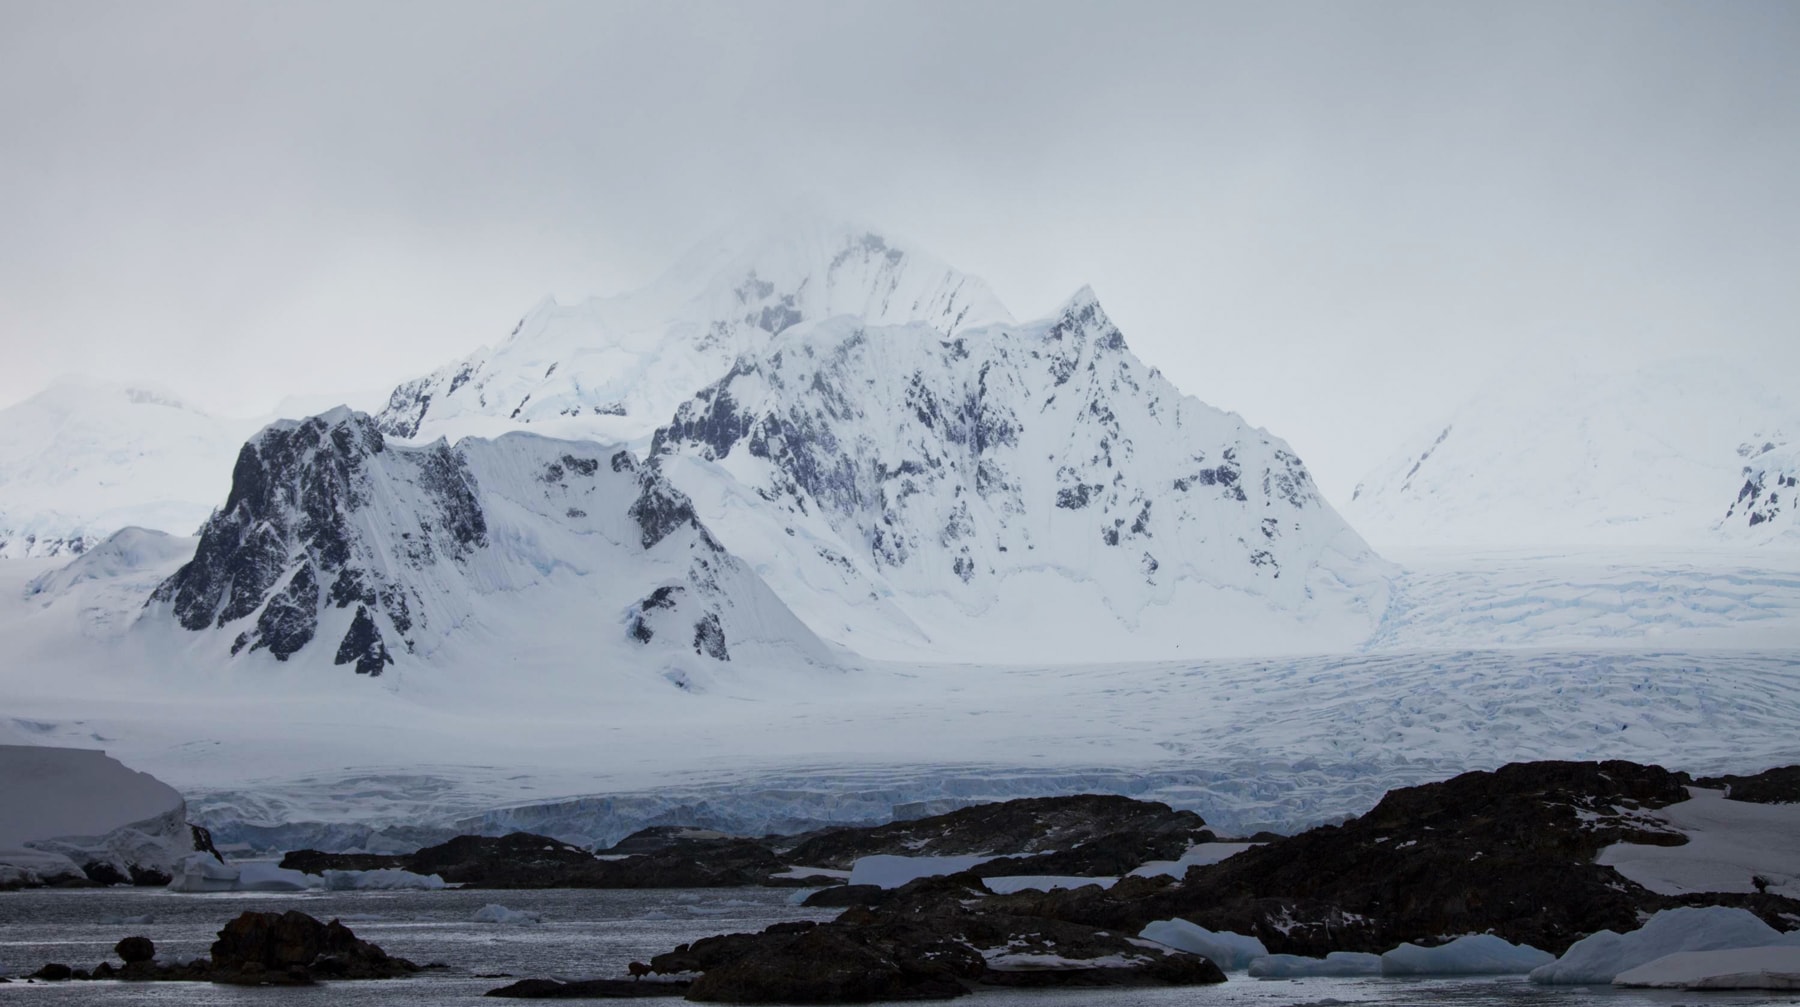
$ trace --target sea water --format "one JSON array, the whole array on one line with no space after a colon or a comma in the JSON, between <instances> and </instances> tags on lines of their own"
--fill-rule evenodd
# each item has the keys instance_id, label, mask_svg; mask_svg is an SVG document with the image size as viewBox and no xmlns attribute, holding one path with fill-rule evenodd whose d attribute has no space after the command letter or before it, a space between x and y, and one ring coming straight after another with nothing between
<instances>
[{"instance_id":1,"label":"sea water","mask_svg":"<svg viewBox=\"0 0 1800 1007\"><path fill-rule=\"evenodd\" d=\"M0 972L16 979L0 986L0 1007L87 1005L388 1005L493 1004L481 994L522 977L624 977L626 965L711 934L753 931L782 920L831 918L838 910L809 910L789 904L794 890L765 888L692 890L448 890L431 892L171 893L160 889L106 889L0 892ZM450 967L402 980L333 983L303 988L249 988L189 983L67 982L50 984L15 981L48 961L86 968L115 958L112 947L123 936L150 936L161 957L180 960L205 955L218 930L239 912L299 910L324 920L340 918L360 936L416 963L443 962ZM1603 987L1540 987L1517 977L1423 979L1323 978L1258 980L1236 975L1223 985L1174 989L986 991L958 1002L995 1007L1320 1007L1328 1005L1456 1005L1460 1007L1729 1007L1746 1004L1800 1003L1800 995L1626 991ZM535 926L475 923L476 911L491 902L543 917Z\"/></svg>"}]
</instances>

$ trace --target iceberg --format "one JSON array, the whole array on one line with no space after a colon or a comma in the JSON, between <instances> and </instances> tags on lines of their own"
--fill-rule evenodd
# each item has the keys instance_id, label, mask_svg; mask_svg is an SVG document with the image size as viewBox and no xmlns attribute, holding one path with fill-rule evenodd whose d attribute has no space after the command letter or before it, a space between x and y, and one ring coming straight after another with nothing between
<instances>
[{"instance_id":1,"label":"iceberg","mask_svg":"<svg viewBox=\"0 0 1800 1007\"><path fill-rule=\"evenodd\" d=\"M240 874L239 868L223 862L211 854L196 852L183 858L175 865L168 888L172 891L189 893L230 891L235 890Z\"/></svg>"},{"instance_id":2,"label":"iceberg","mask_svg":"<svg viewBox=\"0 0 1800 1007\"><path fill-rule=\"evenodd\" d=\"M1247 968L1248 976L1260 978L1338 977L1345 976L1376 976L1382 974L1382 959L1379 955L1355 952L1331 952L1324 959L1285 954L1267 955L1252 959Z\"/></svg>"},{"instance_id":3,"label":"iceberg","mask_svg":"<svg viewBox=\"0 0 1800 1007\"><path fill-rule=\"evenodd\" d=\"M1706 990L1752 989L1800 991L1800 946L1788 945L1674 953L1622 973L1614 979L1615 985Z\"/></svg>"},{"instance_id":4,"label":"iceberg","mask_svg":"<svg viewBox=\"0 0 1800 1007\"><path fill-rule=\"evenodd\" d=\"M1611 984L1619 974L1676 953L1724 950L1786 944L1800 947L1800 934L1782 934L1748 911L1740 908L1716 907L1683 907L1659 911L1639 929L1622 934L1605 929L1575 943L1556 961L1531 970L1531 981L1543 984Z\"/></svg>"},{"instance_id":5,"label":"iceberg","mask_svg":"<svg viewBox=\"0 0 1800 1007\"><path fill-rule=\"evenodd\" d=\"M1459 937L1444 945L1427 948L1406 942L1381 955L1381 973L1386 976L1524 974L1555 960L1551 953L1526 945L1515 945L1493 934L1471 934Z\"/></svg>"},{"instance_id":6,"label":"iceberg","mask_svg":"<svg viewBox=\"0 0 1800 1007\"><path fill-rule=\"evenodd\" d=\"M335 891L362 890L438 890L448 887L439 875L423 875L399 869L381 869L377 870L327 870L323 872L324 888Z\"/></svg>"},{"instance_id":7,"label":"iceberg","mask_svg":"<svg viewBox=\"0 0 1800 1007\"><path fill-rule=\"evenodd\" d=\"M490 904L485 905L476 911L472 918L475 922L511 925L536 925L544 922L541 914L535 912L516 910L497 904Z\"/></svg>"},{"instance_id":8,"label":"iceberg","mask_svg":"<svg viewBox=\"0 0 1800 1007\"><path fill-rule=\"evenodd\" d=\"M1145 926L1138 936L1179 950L1204 956L1226 971L1244 971L1253 960L1270 956L1268 950L1260 939L1231 932L1214 932L1184 919L1176 918L1171 920L1155 921Z\"/></svg>"}]
</instances>

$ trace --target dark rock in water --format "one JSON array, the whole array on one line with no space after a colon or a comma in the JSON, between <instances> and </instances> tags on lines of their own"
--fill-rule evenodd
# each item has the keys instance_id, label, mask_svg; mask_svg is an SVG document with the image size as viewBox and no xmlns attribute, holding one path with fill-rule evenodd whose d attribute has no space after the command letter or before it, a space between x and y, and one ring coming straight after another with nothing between
<instances>
[{"instance_id":1,"label":"dark rock in water","mask_svg":"<svg viewBox=\"0 0 1800 1007\"><path fill-rule=\"evenodd\" d=\"M123 939L115 945L115 952L126 965L153 960L155 956L155 945L150 939L142 936L131 936Z\"/></svg>"},{"instance_id":2,"label":"dark rock in water","mask_svg":"<svg viewBox=\"0 0 1800 1007\"><path fill-rule=\"evenodd\" d=\"M887 890L875 885L839 885L822 889L808 896L801 904L805 907L817 908L821 907L828 908L858 906L876 906L887 899Z\"/></svg>"},{"instance_id":3,"label":"dark rock in water","mask_svg":"<svg viewBox=\"0 0 1800 1007\"><path fill-rule=\"evenodd\" d=\"M1687 840L1640 813L1686 800L1687 775L1625 762L1537 762L1460 775L1448 781L1392 791L1365 816L1244 851L1218 864L1191 868L1183 880L1127 879L1109 891L1086 889L999 897L993 901L1026 912L1135 932L1150 921L1181 916L1210 929L1254 935L1273 952L1319 956L1335 950L1382 952L1404 942L1441 943L1441 935L1486 932L1556 953L1597 930L1632 931L1645 914L1695 899L1658 896L1593 861L1601 849L1618 842L1677 845ZM1742 905L1766 917L1780 910L1770 896L1704 895L1705 903Z\"/></svg>"},{"instance_id":4,"label":"dark rock in water","mask_svg":"<svg viewBox=\"0 0 1800 1007\"><path fill-rule=\"evenodd\" d=\"M527 979L484 993L487 997L542 999L578 999L680 997L686 995L692 984L686 980L655 980L649 981L610 979L602 979L567 982L547 979Z\"/></svg>"},{"instance_id":5,"label":"dark rock in water","mask_svg":"<svg viewBox=\"0 0 1800 1007\"><path fill-rule=\"evenodd\" d=\"M315 976L342 979L378 979L404 976L419 971L419 967L407 960L387 955L379 946L356 938L353 932L335 919L327 924L296 910L280 913L245 912L226 925L211 948L213 981L249 985L310 983Z\"/></svg>"},{"instance_id":6,"label":"dark rock in water","mask_svg":"<svg viewBox=\"0 0 1800 1007\"><path fill-rule=\"evenodd\" d=\"M1716 789L1726 789L1729 800L1766 804L1800 803L1800 765L1774 768L1752 776L1725 776L1695 780L1696 785Z\"/></svg>"},{"instance_id":7,"label":"dark rock in water","mask_svg":"<svg viewBox=\"0 0 1800 1007\"><path fill-rule=\"evenodd\" d=\"M936 999L960 996L976 985L1090 986L1192 984L1223 981L1223 974L1204 958L1133 942L1129 937L1082 924L987 910L986 889L971 875L919 880L892 892L878 909L852 908L830 923L794 922L772 926L757 934L733 934L703 939L651 959L651 968L660 973L700 972L688 999L736 1002L838 1003L898 999Z\"/></svg>"},{"instance_id":8,"label":"dark rock in water","mask_svg":"<svg viewBox=\"0 0 1800 1007\"><path fill-rule=\"evenodd\" d=\"M317 875L327 870L360 870L405 869L408 858L404 855L329 853L307 849L288 852L279 863L279 868Z\"/></svg>"},{"instance_id":9,"label":"dark rock in water","mask_svg":"<svg viewBox=\"0 0 1800 1007\"><path fill-rule=\"evenodd\" d=\"M28 978L46 981L65 981L71 979L73 971L70 966L62 963L48 963L32 974Z\"/></svg>"},{"instance_id":10,"label":"dark rock in water","mask_svg":"<svg viewBox=\"0 0 1800 1007\"><path fill-rule=\"evenodd\" d=\"M1213 838L1198 815L1190 811L1174 811L1164 804L1108 795L1077 795L1068 797L1032 798L966 807L943 814L866 829L831 830L808 838L787 852L789 862L810 866L849 868L858 857L879 854L926 856L1009 854L1023 857L1059 851L1072 851L1065 859L1046 863L1113 865L1133 849L1157 852L1130 864L1134 867L1151 859L1173 859L1160 853L1172 850L1177 857L1187 846ZM1017 862L1001 873L1039 873L1020 869L1026 864ZM1074 848L1097 842L1088 855L1073 853Z\"/></svg>"},{"instance_id":11,"label":"dark rock in water","mask_svg":"<svg viewBox=\"0 0 1800 1007\"><path fill-rule=\"evenodd\" d=\"M619 860L601 860L586 851L550 838L526 833L516 833L500 838L463 836L442 845L423 849L404 859L403 867L418 873L439 874L448 882L483 888L668 888L737 887L761 884L771 874L781 871L785 865L761 842L732 838L715 841L682 841L656 851Z\"/></svg>"}]
</instances>

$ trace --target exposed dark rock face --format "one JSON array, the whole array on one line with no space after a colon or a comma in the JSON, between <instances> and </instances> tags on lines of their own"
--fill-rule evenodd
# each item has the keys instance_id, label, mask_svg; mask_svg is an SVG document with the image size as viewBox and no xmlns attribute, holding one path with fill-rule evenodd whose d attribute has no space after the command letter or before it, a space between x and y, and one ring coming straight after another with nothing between
<instances>
[{"instance_id":1,"label":"exposed dark rock face","mask_svg":"<svg viewBox=\"0 0 1800 1007\"><path fill-rule=\"evenodd\" d=\"M807 839L786 852L789 862L809 866L848 869L857 858L877 854L928 856L1011 854L1015 859L987 875L1030 873L1089 873L1078 868L1089 863L1105 874L1122 873L1114 868L1139 850L1152 854L1133 861L1131 868L1153 859L1171 859L1193 844L1213 838L1200 817L1191 811L1174 811L1164 804L1108 795L1077 795L1068 797L1032 798L973 806L939 815L864 829L831 830ZM1037 857L1051 851L1063 851L1054 857ZM1038 870L1056 865L1069 870Z\"/></svg>"},{"instance_id":2,"label":"exposed dark rock face","mask_svg":"<svg viewBox=\"0 0 1800 1007\"><path fill-rule=\"evenodd\" d=\"M1108 892L1091 889L997 897L1027 912L1134 930L1155 919L1184 917L1208 928L1255 935L1274 953L1321 955L1333 950L1381 952L1407 941L1434 944L1444 935L1487 931L1558 954L1576 939L1601 929L1635 930L1643 914L1685 901L1743 905L1767 916L1779 910L1766 896L1709 895L1683 900L1654 895L1593 861L1600 850L1618 841L1674 845L1686 840L1639 813L1686 800L1687 775L1629 763L1538 762L1464 774L1445 782L1392 791L1366 816L1245 851L1218 864L1192 868L1183 880L1127 879Z\"/></svg>"},{"instance_id":3,"label":"exposed dark rock face","mask_svg":"<svg viewBox=\"0 0 1800 1007\"><path fill-rule=\"evenodd\" d=\"M283 661L312 642L325 611L357 605L357 614L337 650L338 664L354 663L360 673L375 674L393 660L386 642L389 634L404 645L420 606L411 588L382 574L363 539L358 517L371 505L369 466L379 457L406 468L418 491L417 530L401 530L403 561L416 569L441 561L461 562L486 542L486 522L463 458L446 444L392 453L369 417L339 410L296 423L276 424L259 433L240 452L227 502L203 527L195 557L155 590L151 603L167 603L181 625L197 632L255 616L255 622L236 636L232 653L265 649Z\"/></svg>"},{"instance_id":4,"label":"exposed dark rock face","mask_svg":"<svg viewBox=\"0 0 1800 1007\"><path fill-rule=\"evenodd\" d=\"M803 906L811 908L846 908L852 906L877 906L887 899L889 891L876 885L840 885L824 888L808 896L803 902Z\"/></svg>"},{"instance_id":5,"label":"exposed dark rock face","mask_svg":"<svg viewBox=\"0 0 1800 1007\"><path fill-rule=\"evenodd\" d=\"M1773 804L1800 803L1800 765L1769 769L1753 776L1725 776L1696 780L1697 785L1710 788L1727 790L1728 799L1752 803Z\"/></svg>"},{"instance_id":6,"label":"exposed dark rock face","mask_svg":"<svg viewBox=\"0 0 1800 1007\"><path fill-rule=\"evenodd\" d=\"M369 869L391 867L440 876L447 882L477 888L508 889L561 888L692 888L760 885L785 865L761 842L727 837L716 840L683 840L619 860L600 860L585 850L541 835L515 833L502 837L462 836L412 854L392 857L361 854L331 854L299 850L284 857L282 867L316 873L326 869Z\"/></svg>"},{"instance_id":7,"label":"exposed dark rock face","mask_svg":"<svg viewBox=\"0 0 1800 1007\"><path fill-rule=\"evenodd\" d=\"M704 939L652 959L651 968L662 973L701 972L688 997L696 1001L835 1003L898 999L933 999L960 996L978 984L1011 986L1184 985L1224 981L1223 973L1202 957L1141 946L1125 936L1076 923L988 910L980 880L966 875L917 881L893 892L879 909L852 908L829 924L800 922L775 925L758 934L736 934Z\"/></svg>"},{"instance_id":8,"label":"exposed dark rock face","mask_svg":"<svg viewBox=\"0 0 1800 1007\"><path fill-rule=\"evenodd\" d=\"M237 985L309 985L320 979L382 979L406 976L420 971L420 967L402 958L387 955L379 946L359 939L337 920L325 923L298 911L278 913L245 912L221 929L211 949L211 957L180 964L157 963L154 942L143 936L127 937L114 946L123 966L103 962L90 971L52 963L41 968L32 978L49 980L204 981Z\"/></svg>"},{"instance_id":9,"label":"exposed dark rock face","mask_svg":"<svg viewBox=\"0 0 1800 1007\"><path fill-rule=\"evenodd\" d=\"M250 985L304 983L317 978L354 979L396 978L417 972L420 968L407 960L389 956L379 947L357 938L351 930L336 920L325 924L301 912L291 910L282 914L247 912L228 923L210 949L214 981Z\"/></svg>"},{"instance_id":10,"label":"exposed dark rock face","mask_svg":"<svg viewBox=\"0 0 1800 1007\"><path fill-rule=\"evenodd\" d=\"M374 620L365 606L359 604L350 628L341 642L334 661L336 665L354 664L356 673L378 677L387 665L393 664L393 658L388 651Z\"/></svg>"}]
</instances>

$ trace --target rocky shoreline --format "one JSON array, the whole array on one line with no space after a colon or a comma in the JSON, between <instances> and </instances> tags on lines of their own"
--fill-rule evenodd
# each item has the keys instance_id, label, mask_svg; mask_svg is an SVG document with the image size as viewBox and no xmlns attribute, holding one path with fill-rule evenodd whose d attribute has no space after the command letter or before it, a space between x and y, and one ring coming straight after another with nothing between
<instances>
[{"instance_id":1,"label":"rocky shoreline","mask_svg":"<svg viewBox=\"0 0 1800 1007\"><path fill-rule=\"evenodd\" d=\"M281 867L304 872L402 869L481 889L815 886L803 904L844 908L833 920L781 922L759 932L722 934L681 945L631 967L629 976L591 980L525 979L489 992L494 997L543 999L671 997L720 1002L836 1003L958 997L984 988L1194 985L1220 982L1244 960L1214 959L1223 945L1161 944L1186 931L1233 941L1303 965L1336 953L1368 961L1408 945L1428 951L1466 934L1551 959L1598 931L1628 932L1658 912L1687 906L1736 907L1780 932L1800 931L1800 863L1720 890L1654 890L1608 864L1607 850L1677 848L1691 841L1671 812L1709 793L1713 808L1800 804L1800 766L1714 779L1618 761L1521 763L1391 792L1363 816L1289 837L1257 836L1254 842L1221 840L1196 814L1129 798L1088 795L1001 802L878 827L835 829L799 836L735 837L680 827L651 828L599 853L541 836L462 837L400 857L294 851ZM419 968L356 939L341 923L247 913L223 929L210 962L156 966L131 939L119 945L124 967L105 965L73 977L279 983L408 975Z\"/></svg>"}]
</instances>

